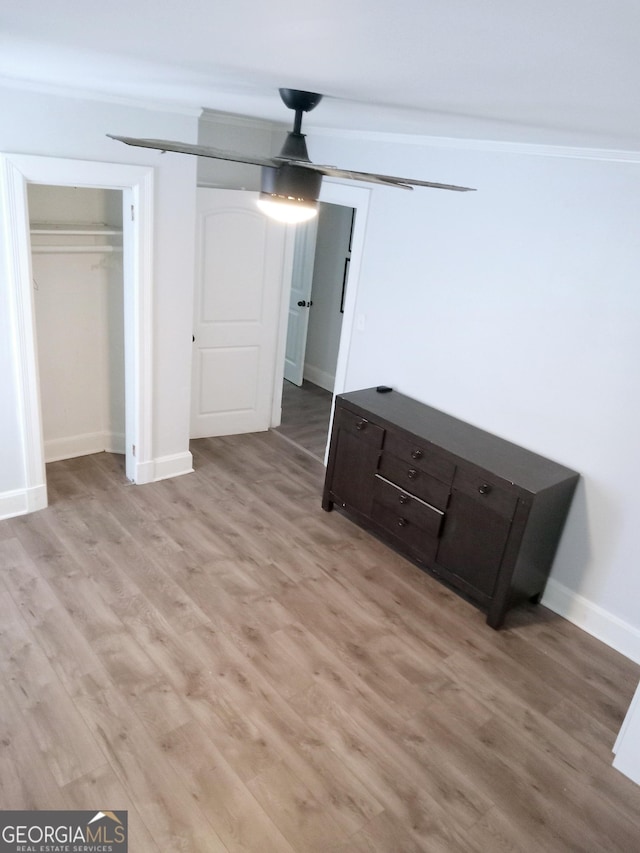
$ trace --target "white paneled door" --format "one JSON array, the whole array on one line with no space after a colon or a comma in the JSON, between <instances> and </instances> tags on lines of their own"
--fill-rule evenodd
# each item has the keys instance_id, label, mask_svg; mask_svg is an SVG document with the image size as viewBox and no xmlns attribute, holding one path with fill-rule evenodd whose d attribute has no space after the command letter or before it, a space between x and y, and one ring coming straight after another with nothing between
<instances>
[{"instance_id":1,"label":"white paneled door","mask_svg":"<svg viewBox=\"0 0 640 853\"><path fill-rule=\"evenodd\" d=\"M267 430L271 425L280 317L286 265L287 228L266 218L256 207L257 193L243 191L199 188L198 195L194 335L192 392L191 436L196 438Z\"/></svg>"},{"instance_id":2,"label":"white paneled door","mask_svg":"<svg viewBox=\"0 0 640 853\"><path fill-rule=\"evenodd\" d=\"M284 378L298 386L302 386L305 355L313 279L315 250L318 224L318 219L314 218L310 222L296 227L286 343L284 370Z\"/></svg>"}]
</instances>

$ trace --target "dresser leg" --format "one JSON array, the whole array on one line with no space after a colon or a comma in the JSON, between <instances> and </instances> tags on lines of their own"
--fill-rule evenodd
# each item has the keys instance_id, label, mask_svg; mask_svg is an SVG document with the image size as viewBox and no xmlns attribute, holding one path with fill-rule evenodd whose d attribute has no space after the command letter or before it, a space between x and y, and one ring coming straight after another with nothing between
<instances>
[{"instance_id":1,"label":"dresser leg","mask_svg":"<svg viewBox=\"0 0 640 853\"><path fill-rule=\"evenodd\" d=\"M495 630L499 630L503 625L506 614L508 608L504 605L499 607L492 607L488 612L486 623Z\"/></svg>"}]
</instances>

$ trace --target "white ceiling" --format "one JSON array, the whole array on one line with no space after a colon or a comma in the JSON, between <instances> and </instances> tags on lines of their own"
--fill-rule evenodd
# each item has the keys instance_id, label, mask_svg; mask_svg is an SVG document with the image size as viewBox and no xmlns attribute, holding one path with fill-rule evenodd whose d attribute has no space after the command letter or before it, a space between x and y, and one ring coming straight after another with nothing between
<instances>
[{"instance_id":1,"label":"white ceiling","mask_svg":"<svg viewBox=\"0 0 640 853\"><path fill-rule=\"evenodd\" d=\"M5 0L0 11L0 79L22 85L75 87L84 91L213 109L289 123L290 116L276 93L279 86L318 91L327 96L320 107L305 120L307 126L578 144L634 149L640 148L640 0L346 0L110 0L101 4L87 0Z\"/></svg>"}]
</instances>

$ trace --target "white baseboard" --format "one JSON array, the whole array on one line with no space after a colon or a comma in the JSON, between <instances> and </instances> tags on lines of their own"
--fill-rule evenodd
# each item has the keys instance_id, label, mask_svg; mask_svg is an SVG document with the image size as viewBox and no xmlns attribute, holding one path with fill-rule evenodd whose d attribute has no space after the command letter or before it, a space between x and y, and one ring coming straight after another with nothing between
<instances>
[{"instance_id":1,"label":"white baseboard","mask_svg":"<svg viewBox=\"0 0 640 853\"><path fill-rule=\"evenodd\" d=\"M104 450L106 452L124 455L126 450L125 439L125 433L112 433L106 432L103 434Z\"/></svg>"},{"instance_id":2,"label":"white baseboard","mask_svg":"<svg viewBox=\"0 0 640 853\"><path fill-rule=\"evenodd\" d=\"M156 459L154 465L154 480L156 481L178 476L193 472L193 458L191 453L189 451L171 455Z\"/></svg>"},{"instance_id":3,"label":"white baseboard","mask_svg":"<svg viewBox=\"0 0 640 853\"><path fill-rule=\"evenodd\" d=\"M640 664L640 630L554 580L549 578L542 601L542 604L588 633L635 662Z\"/></svg>"},{"instance_id":4,"label":"white baseboard","mask_svg":"<svg viewBox=\"0 0 640 853\"><path fill-rule=\"evenodd\" d=\"M34 487L9 491L0 494L0 521L34 512L44 508L48 505L46 484ZM167 456L145 463L138 464L136 471L136 484L143 484L182 475L193 472L193 462L192 453L186 452Z\"/></svg>"},{"instance_id":5,"label":"white baseboard","mask_svg":"<svg viewBox=\"0 0 640 853\"><path fill-rule=\"evenodd\" d=\"M148 462L142 463L136 462L134 482L138 485L148 484L154 482L155 478L155 464L153 460Z\"/></svg>"},{"instance_id":6,"label":"white baseboard","mask_svg":"<svg viewBox=\"0 0 640 853\"><path fill-rule=\"evenodd\" d=\"M45 440L44 444L45 454L45 463L53 462L101 452L125 453L125 435L120 433L96 432L67 437L60 439Z\"/></svg>"},{"instance_id":7,"label":"white baseboard","mask_svg":"<svg viewBox=\"0 0 640 853\"><path fill-rule=\"evenodd\" d=\"M136 462L134 483L138 485L142 485L177 476L193 472L193 461L192 454L188 451L182 453L169 455L145 462Z\"/></svg>"},{"instance_id":8,"label":"white baseboard","mask_svg":"<svg viewBox=\"0 0 640 853\"><path fill-rule=\"evenodd\" d=\"M136 462L134 482L138 485L142 485L173 477L179 476L193 472L193 458L191 452L187 451L181 453L169 455L145 462Z\"/></svg>"},{"instance_id":9,"label":"white baseboard","mask_svg":"<svg viewBox=\"0 0 640 853\"><path fill-rule=\"evenodd\" d=\"M7 492L0 494L0 520L7 519L37 511L47 506L47 492L45 484L40 486Z\"/></svg>"},{"instance_id":10,"label":"white baseboard","mask_svg":"<svg viewBox=\"0 0 640 853\"><path fill-rule=\"evenodd\" d=\"M303 371L303 377L310 382L328 391L333 392L335 384L335 375L330 374L317 368L312 365L305 363Z\"/></svg>"}]
</instances>

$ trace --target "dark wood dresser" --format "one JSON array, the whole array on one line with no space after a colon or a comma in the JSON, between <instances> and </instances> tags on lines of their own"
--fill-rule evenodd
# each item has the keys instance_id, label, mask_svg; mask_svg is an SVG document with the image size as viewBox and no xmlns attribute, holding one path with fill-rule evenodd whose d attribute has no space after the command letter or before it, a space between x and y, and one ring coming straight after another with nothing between
<instances>
[{"instance_id":1,"label":"dark wood dresser","mask_svg":"<svg viewBox=\"0 0 640 853\"><path fill-rule=\"evenodd\" d=\"M337 396L322 506L328 512L337 504L353 519L486 611L488 625L499 629L509 608L523 601L540 601L579 477L576 472L396 392L381 393L373 388Z\"/></svg>"}]
</instances>

